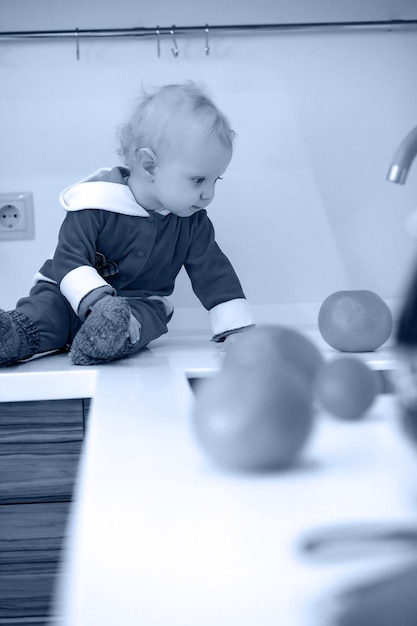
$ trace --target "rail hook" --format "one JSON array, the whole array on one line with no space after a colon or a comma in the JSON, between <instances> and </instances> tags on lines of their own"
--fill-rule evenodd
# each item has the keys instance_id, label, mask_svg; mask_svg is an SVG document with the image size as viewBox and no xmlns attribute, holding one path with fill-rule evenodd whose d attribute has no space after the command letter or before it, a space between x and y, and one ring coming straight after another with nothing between
<instances>
[{"instance_id":1,"label":"rail hook","mask_svg":"<svg viewBox=\"0 0 417 626\"><path fill-rule=\"evenodd\" d=\"M76 56L77 62L80 58L80 54L79 37L79 30L77 27L75 30L76 52Z\"/></svg>"},{"instance_id":2,"label":"rail hook","mask_svg":"<svg viewBox=\"0 0 417 626\"><path fill-rule=\"evenodd\" d=\"M157 46L157 53L159 59L161 55L160 37L160 31L159 26L158 24L156 28Z\"/></svg>"},{"instance_id":3,"label":"rail hook","mask_svg":"<svg viewBox=\"0 0 417 626\"><path fill-rule=\"evenodd\" d=\"M209 38L209 27L207 23L205 26L205 53L207 57L210 53Z\"/></svg>"},{"instance_id":4,"label":"rail hook","mask_svg":"<svg viewBox=\"0 0 417 626\"><path fill-rule=\"evenodd\" d=\"M175 26L173 25L170 31L170 32L173 42L174 47L170 49L174 57L178 57L179 53L179 52L175 36Z\"/></svg>"}]
</instances>

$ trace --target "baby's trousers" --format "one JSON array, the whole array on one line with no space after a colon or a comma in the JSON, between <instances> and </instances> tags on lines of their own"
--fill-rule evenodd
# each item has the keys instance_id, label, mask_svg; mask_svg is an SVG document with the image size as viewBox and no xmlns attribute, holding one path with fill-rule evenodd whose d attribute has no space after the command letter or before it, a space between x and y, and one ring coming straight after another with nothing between
<instances>
[{"instance_id":1,"label":"baby's trousers","mask_svg":"<svg viewBox=\"0 0 417 626\"><path fill-rule=\"evenodd\" d=\"M40 340L39 353L43 352L62 349L70 346L82 323L64 296L60 292L58 285L44 281L40 281L33 286L28 296L20 299L17 303L16 310L24 314L34 323L38 330ZM166 308L161 300L142 298L129 298L127 300L133 314L141 325L140 338L134 346L133 352L136 352L158 337L167 332L167 323L171 316L167 317Z\"/></svg>"}]
</instances>

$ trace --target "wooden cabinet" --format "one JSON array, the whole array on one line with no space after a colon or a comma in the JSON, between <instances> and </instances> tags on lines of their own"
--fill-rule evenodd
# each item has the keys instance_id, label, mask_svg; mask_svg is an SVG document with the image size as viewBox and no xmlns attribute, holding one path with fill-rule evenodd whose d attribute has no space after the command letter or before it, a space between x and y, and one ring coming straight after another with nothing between
<instances>
[{"instance_id":1,"label":"wooden cabinet","mask_svg":"<svg viewBox=\"0 0 417 626\"><path fill-rule=\"evenodd\" d=\"M85 431L89 400L73 399L65 400L16 402L0 403L0 625L23 623L39 625L46 622L49 609L65 531L67 516L72 495L80 453Z\"/></svg>"}]
</instances>

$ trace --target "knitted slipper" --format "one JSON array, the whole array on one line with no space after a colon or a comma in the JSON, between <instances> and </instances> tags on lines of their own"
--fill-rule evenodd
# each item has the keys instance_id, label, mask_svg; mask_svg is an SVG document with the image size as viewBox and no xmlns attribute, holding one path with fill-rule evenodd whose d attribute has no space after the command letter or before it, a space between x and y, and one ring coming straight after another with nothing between
<instances>
[{"instance_id":1,"label":"knitted slipper","mask_svg":"<svg viewBox=\"0 0 417 626\"><path fill-rule=\"evenodd\" d=\"M126 300L119 297L114 297L110 299L106 298L97 302L73 340L70 352L70 358L75 365L89 365L105 363L127 355L128 331L131 310Z\"/></svg>"},{"instance_id":2,"label":"knitted slipper","mask_svg":"<svg viewBox=\"0 0 417 626\"><path fill-rule=\"evenodd\" d=\"M20 337L15 324L14 324L12 319L8 313L4 311L0 311L0 366L7 366L17 362L18 358L20 343Z\"/></svg>"},{"instance_id":3,"label":"knitted slipper","mask_svg":"<svg viewBox=\"0 0 417 626\"><path fill-rule=\"evenodd\" d=\"M0 367L12 365L18 361L32 356L38 352L39 348L39 333L37 328L32 321L25 315L15 310L7 312L0 310Z\"/></svg>"}]
</instances>

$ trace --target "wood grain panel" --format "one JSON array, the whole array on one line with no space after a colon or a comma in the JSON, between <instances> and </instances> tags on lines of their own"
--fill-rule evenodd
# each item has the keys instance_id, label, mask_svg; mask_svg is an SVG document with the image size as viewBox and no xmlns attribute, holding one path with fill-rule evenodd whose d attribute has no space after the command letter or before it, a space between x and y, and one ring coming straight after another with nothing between
<instances>
[{"instance_id":1,"label":"wood grain panel","mask_svg":"<svg viewBox=\"0 0 417 626\"><path fill-rule=\"evenodd\" d=\"M41 617L45 619L49 615L54 587L55 571L49 574L30 575L22 574L0 575L0 619L8 618Z\"/></svg>"},{"instance_id":2,"label":"wood grain panel","mask_svg":"<svg viewBox=\"0 0 417 626\"><path fill-rule=\"evenodd\" d=\"M84 407L82 399L44 401L12 402L0 403L0 503L12 503L66 500L71 498L84 432Z\"/></svg>"},{"instance_id":3,"label":"wood grain panel","mask_svg":"<svg viewBox=\"0 0 417 626\"><path fill-rule=\"evenodd\" d=\"M14 402L0 403L0 454L10 453L9 445L18 451L19 444L26 448L29 443L60 443L83 440L83 403L82 399L65 400Z\"/></svg>"},{"instance_id":4,"label":"wood grain panel","mask_svg":"<svg viewBox=\"0 0 417 626\"><path fill-rule=\"evenodd\" d=\"M78 465L79 454L28 454L6 455L0 456L0 503L47 502L71 499Z\"/></svg>"},{"instance_id":5,"label":"wood grain panel","mask_svg":"<svg viewBox=\"0 0 417 626\"><path fill-rule=\"evenodd\" d=\"M17 402L0 403L0 626L48 623L48 616L65 533L66 522L78 466L90 401L81 399Z\"/></svg>"},{"instance_id":6,"label":"wood grain panel","mask_svg":"<svg viewBox=\"0 0 417 626\"><path fill-rule=\"evenodd\" d=\"M54 588L54 583L58 568L68 515L69 503L5 505L0 506L0 624L14 623L10 620L35 618L39 620L46 617L50 609L50 604ZM20 621L15 623L27 623Z\"/></svg>"}]
</instances>

